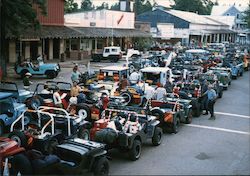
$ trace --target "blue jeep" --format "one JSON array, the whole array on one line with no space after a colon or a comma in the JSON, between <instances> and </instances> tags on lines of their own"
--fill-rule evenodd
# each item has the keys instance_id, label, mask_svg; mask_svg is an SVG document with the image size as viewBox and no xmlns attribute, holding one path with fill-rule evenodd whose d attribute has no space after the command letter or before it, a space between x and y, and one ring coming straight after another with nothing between
<instances>
[{"instance_id":1,"label":"blue jeep","mask_svg":"<svg viewBox=\"0 0 250 176\"><path fill-rule=\"evenodd\" d=\"M12 82L0 82L0 92L12 93L14 98L17 99L18 102L22 103L26 103L28 99L32 97L33 93L29 91L22 89L18 89L18 87L16 83Z\"/></svg>"},{"instance_id":2,"label":"blue jeep","mask_svg":"<svg viewBox=\"0 0 250 176\"><path fill-rule=\"evenodd\" d=\"M244 71L244 66L242 61L238 59L239 60L231 59L228 59L224 60L223 66L226 67L231 68L231 73L232 79L237 79L238 76L242 76Z\"/></svg>"},{"instance_id":3,"label":"blue jeep","mask_svg":"<svg viewBox=\"0 0 250 176\"><path fill-rule=\"evenodd\" d=\"M9 126L26 110L26 108L25 104L19 103L17 103L13 97L13 95L12 93L0 92L0 130L0 136L2 136L5 131L7 131Z\"/></svg>"},{"instance_id":4,"label":"blue jeep","mask_svg":"<svg viewBox=\"0 0 250 176\"><path fill-rule=\"evenodd\" d=\"M47 76L47 78L52 79L56 77L57 77L58 73L60 72L60 68L59 64L51 64L41 63L37 65L33 65L33 63L31 62L23 62L20 64L16 63L15 66L15 72L22 77L24 77L27 72L31 73L33 75Z\"/></svg>"}]
</instances>

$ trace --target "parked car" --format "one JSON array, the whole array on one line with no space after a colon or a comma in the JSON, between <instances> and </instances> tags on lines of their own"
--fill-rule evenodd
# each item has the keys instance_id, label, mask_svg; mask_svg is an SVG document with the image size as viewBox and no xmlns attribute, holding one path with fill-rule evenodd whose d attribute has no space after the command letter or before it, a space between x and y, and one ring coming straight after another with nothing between
<instances>
[{"instance_id":1,"label":"parked car","mask_svg":"<svg viewBox=\"0 0 250 176\"><path fill-rule=\"evenodd\" d=\"M101 53L93 53L92 56L92 60L96 62L100 62L102 60L108 60L112 62L118 62L122 57L122 55L121 48L116 46L111 46L109 47L104 47L103 52Z\"/></svg>"},{"instance_id":2,"label":"parked car","mask_svg":"<svg viewBox=\"0 0 250 176\"><path fill-rule=\"evenodd\" d=\"M16 102L17 101L13 98L13 94L12 93L0 92L0 130L0 135L1 137L4 133L9 131L9 128L12 123L26 110L26 108L25 104Z\"/></svg>"},{"instance_id":3,"label":"parked car","mask_svg":"<svg viewBox=\"0 0 250 176\"><path fill-rule=\"evenodd\" d=\"M230 71L227 71L226 68L214 67L209 69L212 70L214 74L216 74L221 86L222 86L224 90L227 90L229 86L230 85L231 85L231 70L229 69Z\"/></svg>"},{"instance_id":4,"label":"parked car","mask_svg":"<svg viewBox=\"0 0 250 176\"><path fill-rule=\"evenodd\" d=\"M15 72L22 77L24 77L27 72L32 74L34 76L45 76L50 79L56 78L59 72L60 72L60 68L59 64L48 64L46 63L35 65L31 62L23 62L19 64L17 62L15 65Z\"/></svg>"},{"instance_id":5,"label":"parked car","mask_svg":"<svg viewBox=\"0 0 250 176\"><path fill-rule=\"evenodd\" d=\"M5 92L12 93L14 98L17 99L18 102L22 103L26 103L28 99L32 97L33 93L29 91L23 89L19 89L16 83L12 82L0 82L0 92Z\"/></svg>"},{"instance_id":6,"label":"parked car","mask_svg":"<svg viewBox=\"0 0 250 176\"><path fill-rule=\"evenodd\" d=\"M128 153L130 159L134 161L140 158L141 152L142 143L146 142L147 139L151 139L154 146L157 146L161 144L162 134L162 130L158 126L160 122L153 116L146 114L140 114L133 111L129 111L113 109L106 109L102 115L102 119L95 122L93 127L91 130L91 138L96 141L101 142L107 144L107 149L117 148Z\"/></svg>"},{"instance_id":7,"label":"parked car","mask_svg":"<svg viewBox=\"0 0 250 176\"><path fill-rule=\"evenodd\" d=\"M192 122L192 109L191 100L187 100L176 98L165 98L162 100L152 100L151 103L152 108L151 110L151 114L157 117L160 122L160 126L163 130L164 131L170 130L170 132L175 133L177 133L179 129L180 123L183 122L188 124Z\"/></svg>"}]
</instances>

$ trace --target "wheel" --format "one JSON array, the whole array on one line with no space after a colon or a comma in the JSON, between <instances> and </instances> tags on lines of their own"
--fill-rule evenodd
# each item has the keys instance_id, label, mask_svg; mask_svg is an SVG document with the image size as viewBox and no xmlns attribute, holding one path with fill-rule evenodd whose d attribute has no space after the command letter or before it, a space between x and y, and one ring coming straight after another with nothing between
<instances>
[{"instance_id":1,"label":"wheel","mask_svg":"<svg viewBox=\"0 0 250 176\"><path fill-rule=\"evenodd\" d=\"M236 80L237 78L237 76L231 76L233 77L231 78Z\"/></svg>"},{"instance_id":2,"label":"wheel","mask_svg":"<svg viewBox=\"0 0 250 176\"><path fill-rule=\"evenodd\" d=\"M48 79L52 79L56 77L56 75L57 75L55 71L48 71L45 73Z\"/></svg>"},{"instance_id":3,"label":"wheel","mask_svg":"<svg viewBox=\"0 0 250 176\"><path fill-rule=\"evenodd\" d=\"M81 104L77 106L77 115L78 113L79 117L83 118L81 119L84 120L90 121L91 119L91 110L90 109L87 105Z\"/></svg>"},{"instance_id":4,"label":"wheel","mask_svg":"<svg viewBox=\"0 0 250 176\"><path fill-rule=\"evenodd\" d=\"M133 161L138 160L140 158L141 152L141 142L139 140L135 139L133 142L133 146L132 147L129 151L128 154L129 154L129 158Z\"/></svg>"},{"instance_id":5,"label":"wheel","mask_svg":"<svg viewBox=\"0 0 250 176\"><path fill-rule=\"evenodd\" d=\"M175 117L173 123L171 125L171 132L176 134L177 132L178 134L180 122L179 117Z\"/></svg>"},{"instance_id":6,"label":"wheel","mask_svg":"<svg viewBox=\"0 0 250 176\"><path fill-rule=\"evenodd\" d=\"M41 106L42 105L41 100L42 100L41 97L36 96L31 98L27 101L27 103L26 104L29 109L35 110L39 108L39 106Z\"/></svg>"},{"instance_id":7,"label":"wheel","mask_svg":"<svg viewBox=\"0 0 250 176\"><path fill-rule=\"evenodd\" d=\"M132 101L132 97L133 97L131 93L127 91L125 92L123 92L119 95L121 96L125 99L125 103L130 104Z\"/></svg>"},{"instance_id":8,"label":"wheel","mask_svg":"<svg viewBox=\"0 0 250 176\"><path fill-rule=\"evenodd\" d=\"M192 109L189 109L189 111L185 121L186 124L190 124L192 121L192 117L193 117L192 113Z\"/></svg>"},{"instance_id":9,"label":"wheel","mask_svg":"<svg viewBox=\"0 0 250 176\"><path fill-rule=\"evenodd\" d=\"M154 133L152 140L152 144L155 146L157 146L161 144L162 138L162 129L158 127L156 127Z\"/></svg>"},{"instance_id":10,"label":"wheel","mask_svg":"<svg viewBox=\"0 0 250 176\"><path fill-rule=\"evenodd\" d=\"M20 175L18 174L25 175L32 175L32 167L31 163L27 157L23 154L16 154L18 155L14 155L12 159L10 161L11 166L12 166L10 170L10 175Z\"/></svg>"},{"instance_id":11,"label":"wheel","mask_svg":"<svg viewBox=\"0 0 250 176\"><path fill-rule=\"evenodd\" d=\"M228 87L223 87L223 90L228 90Z\"/></svg>"},{"instance_id":12,"label":"wheel","mask_svg":"<svg viewBox=\"0 0 250 176\"><path fill-rule=\"evenodd\" d=\"M159 109L155 109L151 111L151 113L152 115L158 117L156 118L160 121L160 125L163 125L164 121L164 113Z\"/></svg>"},{"instance_id":13,"label":"wheel","mask_svg":"<svg viewBox=\"0 0 250 176\"><path fill-rule=\"evenodd\" d=\"M193 109L192 114L194 117L200 117L202 110L201 112L201 107L200 103L197 102L196 107L193 107L192 111Z\"/></svg>"},{"instance_id":14,"label":"wheel","mask_svg":"<svg viewBox=\"0 0 250 176\"><path fill-rule=\"evenodd\" d=\"M18 144L18 146L22 147L26 147L28 144L27 138L23 132L19 131L14 131L10 133L8 137L13 140L17 142Z\"/></svg>"},{"instance_id":15,"label":"wheel","mask_svg":"<svg viewBox=\"0 0 250 176\"><path fill-rule=\"evenodd\" d=\"M89 130L82 128L81 128L78 133L78 137L85 140L90 140L90 135Z\"/></svg>"},{"instance_id":16,"label":"wheel","mask_svg":"<svg viewBox=\"0 0 250 176\"><path fill-rule=\"evenodd\" d=\"M94 175L102 176L103 175L108 175L109 173L109 163L107 158L106 157L102 157L98 159L95 164L93 169Z\"/></svg>"},{"instance_id":17,"label":"wheel","mask_svg":"<svg viewBox=\"0 0 250 176\"><path fill-rule=\"evenodd\" d=\"M243 76L243 72L240 72L239 76Z\"/></svg>"},{"instance_id":18,"label":"wheel","mask_svg":"<svg viewBox=\"0 0 250 176\"><path fill-rule=\"evenodd\" d=\"M4 125L2 121L0 121L0 136L2 136L4 132Z\"/></svg>"},{"instance_id":19,"label":"wheel","mask_svg":"<svg viewBox=\"0 0 250 176\"><path fill-rule=\"evenodd\" d=\"M231 85L231 81L227 84L230 85Z\"/></svg>"}]
</instances>

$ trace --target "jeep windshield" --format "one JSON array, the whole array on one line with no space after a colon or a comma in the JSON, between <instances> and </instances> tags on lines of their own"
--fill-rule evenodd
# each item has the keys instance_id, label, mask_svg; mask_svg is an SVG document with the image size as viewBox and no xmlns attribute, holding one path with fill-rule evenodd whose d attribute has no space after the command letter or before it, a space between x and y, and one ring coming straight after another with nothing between
<instances>
[{"instance_id":1,"label":"jeep windshield","mask_svg":"<svg viewBox=\"0 0 250 176\"><path fill-rule=\"evenodd\" d=\"M5 82L1 82L0 87L0 91L5 92L5 91L9 91L18 92L18 88L16 84L14 83Z\"/></svg>"}]
</instances>

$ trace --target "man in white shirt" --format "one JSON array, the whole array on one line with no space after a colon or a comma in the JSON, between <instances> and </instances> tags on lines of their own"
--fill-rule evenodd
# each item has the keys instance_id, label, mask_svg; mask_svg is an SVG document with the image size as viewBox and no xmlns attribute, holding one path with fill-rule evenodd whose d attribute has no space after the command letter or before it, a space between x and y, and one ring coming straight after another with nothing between
<instances>
[{"instance_id":1,"label":"man in white shirt","mask_svg":"<svg viewBox=\"0 0 250 176\"><path fill-rule=\"evenodd\" d=\"M166 89L162 87L161 83L158 88L156 90L156 99L158 100L162 100L167 94Z\"/></svg>"},{"instance_id":2,"label":"man in white shirt","mask_svg":"<svg viewBox=\"0 0 250 176\"><path fill-rule=\"evenodd\" d=\"M44 88L41 92L41 94L50 94L51 92L50 93L49 88L47 84L46 85L45 83Z\"/></svg>"},{"instance_id":3,"label":"man in white shirt","mask_svg":"<svg viewBox=\"0 0 250 176\"><path fill-rule=\"evenodd\" d=\"M59 93L59 89L58 86L55 90L55 92L53 94L53 98L55 106L59 108L63 108L62 99Z\"/></svg>"},{"instance_id":4,"label":"man in white shirt","mask_svg":"<svg viewBox=\"0 0 250 176\"><path fill-rule=\"evenodd\" d=\"M129 79L131 84L135 84L139 82L138 81L140 80L140 73L139 75L138 71L134 71L130 76Z\"/></svg>"}]
</instances>

